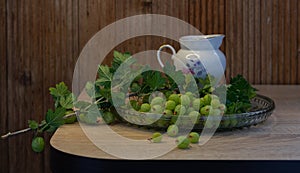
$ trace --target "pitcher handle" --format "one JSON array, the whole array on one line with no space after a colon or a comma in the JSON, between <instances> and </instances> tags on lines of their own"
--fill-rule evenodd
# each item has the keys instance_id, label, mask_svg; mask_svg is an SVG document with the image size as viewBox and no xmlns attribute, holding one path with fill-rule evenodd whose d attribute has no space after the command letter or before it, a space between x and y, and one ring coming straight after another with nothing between
<instances>
[{"instance_id":1,"label":"pitcher handle","mask_svg":"<svg viewBox=\"0 0 300 173\"><path fill-rule=\"evenodd\" d=\"M176 53L175 49L170 45L166 44L168 45L163 45L158 49L157 54L157 59L162 68L164 67L164 65L161 60L160 53L161 52L163 48L167 48L171 49L171 50L173 54L171 58L173 60Z\"/></svg>"}]
</instances>

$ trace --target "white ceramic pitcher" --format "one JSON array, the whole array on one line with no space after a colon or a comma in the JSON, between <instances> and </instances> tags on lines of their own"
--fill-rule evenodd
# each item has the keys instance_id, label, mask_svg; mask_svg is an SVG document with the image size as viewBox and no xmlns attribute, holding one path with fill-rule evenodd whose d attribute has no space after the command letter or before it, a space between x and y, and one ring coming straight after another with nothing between
<instances>
[{"instance_id":1,"label":"white ceramic pitcher","mask_svg":"<svg viewBox=\"0 0 300 173\"><path fill-rule=\"evenodd\" d=\"M226 59L224 54L219 49L223 41L224 35L218 34L212 35L194 35L184 36L179 39L181 49L176 53L175 49L170 45L162 45L157 52L157 58L160 65L164 67L163 63L160 56L162 49L167 48L171 49L173 54L172 57L176 70L181 70L190 71L195 77L200 78L205 78L207 74L209 74L215 77L217 84L224 75L225 70L226 66Z\"/></svg>"}]
</instances>

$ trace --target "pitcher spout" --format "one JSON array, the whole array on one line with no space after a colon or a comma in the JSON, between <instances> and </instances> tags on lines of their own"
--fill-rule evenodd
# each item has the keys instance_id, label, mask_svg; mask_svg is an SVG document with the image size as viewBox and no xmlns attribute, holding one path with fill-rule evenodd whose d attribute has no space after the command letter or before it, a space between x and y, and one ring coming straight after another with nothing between
<instances>
[{"instance_id":1,"label":"pitcher spout","mask_svg":"<svg viewBox=\"0 0 300 173\"><path fill-rule=\"evenodd\" d=\"M179 39L180 44L182 49L191 50L204 50L219 49L223 41L223 38L226 36L222 34L212 34L210 35L194 35L184 36Z\"/></svg>"},{"instance_id":2,"label":"pitcher spout","mask_svg":"<svg viewBox=\"0 0 300 173\"><path fill-rule=\"evenodd\" d=\"M225 36L226 35L219 34L216 34L212 35L207 35L206 39L208 39L208 40L214 49L219 49L222 44L223 40Z\"/></svg>"}]
</instances>

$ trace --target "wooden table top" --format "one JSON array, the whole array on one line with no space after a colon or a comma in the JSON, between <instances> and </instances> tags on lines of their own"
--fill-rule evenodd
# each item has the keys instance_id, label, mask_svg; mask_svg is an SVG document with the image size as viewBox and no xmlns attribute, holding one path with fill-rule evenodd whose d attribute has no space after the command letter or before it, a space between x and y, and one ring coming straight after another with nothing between
<instances>
[{"instance_id":1,"label":"wooden table top","mask_svg":"<svg viewBox=\"0 0 300 173\"><path fill-rule=\"evenodd\" d=\"M224 132L218 132L206 143L202 145L193 144L191 148L187 150L182 150L175 148L169 152L153 159L168 160L300 160L300 86L268 85L254 85L259 90L258 93L269 97L275 101L276 108L271 116L262 124L247 129ZM51 146L56 149L65 153L91 158L102 159L120 159L117 157L106 153L93 144L86 135L78 123L73 124L64 125L59 128L52 137L50 141ZM150 137L153 131L134 128L121 124L110 126L113 131L124 137L139 140L143 140ZM100 133L98 125L91 128L93 128ZM123 146L127 144L117 143L115 145ZM157 144L158 147L164 144Z\"/></svg>"}]
</instances>

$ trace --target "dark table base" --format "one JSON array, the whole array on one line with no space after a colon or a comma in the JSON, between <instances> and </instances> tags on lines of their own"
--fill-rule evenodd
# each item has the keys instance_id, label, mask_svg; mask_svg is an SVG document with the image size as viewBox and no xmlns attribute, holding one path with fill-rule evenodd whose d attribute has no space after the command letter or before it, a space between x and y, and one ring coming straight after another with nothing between
<instances>
[{"instance_id":1,"label":"dark table base","mask_svg":"<svg viewBox=\"0 0 300 173\"><path fill-rule=\"evenodd\" d=\"M258 160L254 161L242 161L230 160L226 161L216 160L207 161L193 160L140 160L117 160L97 159L82 157L65 153L57 150L51 146L51 168L53 173L65 173L69 172L76 173L117 172L121 173L130 172L130 173L137 172L141 173L145 172L162 173L160 172L171 173L179 172L182 173L208 173L212 172L227 173L246 173L244 172L263 173L295 173L300 172L300 161L262 161Z\"/></svg>"}]
</instances>

